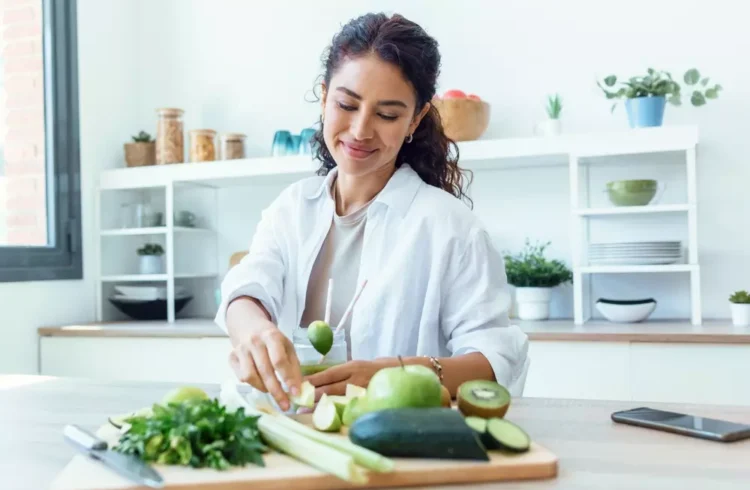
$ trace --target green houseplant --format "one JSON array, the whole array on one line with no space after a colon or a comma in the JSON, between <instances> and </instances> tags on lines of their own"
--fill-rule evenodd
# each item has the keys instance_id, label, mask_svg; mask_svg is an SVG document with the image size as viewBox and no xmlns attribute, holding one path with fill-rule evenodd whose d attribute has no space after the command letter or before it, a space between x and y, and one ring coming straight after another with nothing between
<instances>
[{"instance_id":1,"label":"green houseplant","mask_svg":"<svg viewBox=\"0 0 750 490\"><path fill-rule=\"evenodd\" d=\"M545 258L545 252L551 242L533 244L527 239L523 250L515 255L505 254L505 264L507 279L510 284L516 287L516 299L518 303L518 317L523 320L544 320L549 318L549 308L552 288L572 281L572 272L561 260Z\"/></svg>"},{"instance_id":2,"label":"green houseplant","mask_svg":"<svg viewBox=\"0 0 750 490\"><path fill-rule=\"evenodd\" d=\"M608 100L620 99L625 101L630 128L662 126L664 112L667 102L674 106L682 106L683 97L689 97L689 102L695 107L703 106L711 99L717 99L722 88L720 84L712 83L709 77L702 77L698 69L692 68L686 71L681 78L685 88L667 71L658 71L649 67L646 74L631 77L626 80L618 80L617 75L609 75L597 84ZM611 108L613 112L617 105L616 101Z\"/></svg>"},{"instance_id":3,"label":"green houseplant","mask_svg":"<svg viewBox=\"0 0 750 490\"><path fill-rule=\"evenodd\" d=\"M733 325L739 327L745 327L750 326L750 293L744 290L740 290L731 294L729 298Z\"/></svg>"},{"instance_id":4,"label":"green houseplant","mask_svg":"<svg viewBox=\"0 0 750 490\"><path fill-rule=\"evenodd\" d=\"M547 97L547 103L545 107L545 111L547 115L547 119L538 125L538 131L543 135L547 136L560 134L561 130L561 122L560 118L562 110L562 100L559 94L555 94Z\"/></svg>"},{"instance_id":5,"label":"green houseplant","mask_svg":"<svg viewBox=\"0 0 750 490\"><path fill-rule=\"evenodd\" d=\"M132 142L125 143L124 147L126 164L129 167L135 167L153 165L155 164L155 142L149 133L142 130L137 134L132 136Z\"/></svg>"},{"instance_id":6,"label":"green houseplant","mask_svg":"<svg viewBox=\"0 0 750 490\"><path fill-rule=\"evenodd\" d=\"M160 274L164 273L163 260L164 249L159 243L147 243L136 250L140 260L139 264L140 274Z\"/></svg>"}]
</instances>

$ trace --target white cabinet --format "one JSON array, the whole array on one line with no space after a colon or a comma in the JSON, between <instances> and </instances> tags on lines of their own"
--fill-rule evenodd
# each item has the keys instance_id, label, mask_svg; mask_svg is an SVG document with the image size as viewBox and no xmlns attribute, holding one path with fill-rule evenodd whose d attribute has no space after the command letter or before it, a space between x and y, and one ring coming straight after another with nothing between
<instances>
[{"instance_id":1,"label":"white cabinet","mask_svg":"<svg viewBox=\"0 0 750 490\"><path fill-rule=\"evenodd\" d=\"M136 337L62 337L42 337L40 341L41 374L46 375L86 378L101 380L161 381L187 383L220 383L234 374L229 367L228 360L230 349L229 339L220 337L188 338L156 337L152 338Z\"/></svg>"},{"instance_id":2,"label":"white cabinet","mask_svg":"<svg viewBox=\"0 0 750 490\"><path fill-rule=\"evenodd\" d=\"M524 397L618 400L641 402L703 403L750 406L750 344L710 344L579 341L532 341L530 348L531 364L524 393ZM50 336L40 338L41 374L45 375L90 378L100 380L167 381L183 383L219 383L234 376L228 364L230 343L227 337L82 337Z\"/></svg>"},{"instance_id":3,"label":"white cabinet","mask_svg":"<svg viewBox=\"0 0 750 490\"><path fill-rule=\"evenodd\" d=\"M531 365L524 394L528 397L548 397L623 400L648 403L655 402L695 403L750 406L750 344L709 344L628 342L532 341L530 347Z\"/></svg>"}]
</instances>

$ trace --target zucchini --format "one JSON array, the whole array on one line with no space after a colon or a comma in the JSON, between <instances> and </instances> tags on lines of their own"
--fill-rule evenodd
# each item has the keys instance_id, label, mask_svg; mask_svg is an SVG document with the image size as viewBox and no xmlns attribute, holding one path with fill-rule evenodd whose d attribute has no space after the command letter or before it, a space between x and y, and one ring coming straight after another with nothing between
<instances>
[{"instance_id":1,"label":"zucchini","mask_svg":"<svg viewBox=\"0 0 750 490\"><path fill-rule=\"evenodd\" d=\"M475 431L483 445L489 450L500 449L500 446L496 439L491 436L487 430L488 420L481 417L469 416L464 419L466 424Z\"/></svg>"},{"instance_id":2,"label":"zucchini","mask_svg":"<svg viewBox=\"0 0 750 490\"><path fill-rule=\"evenodd\" d=\"M457 411L443 407L415 408L406 408L386 409L367 413L359 417L349 428L349 438L353 443L389 457L474 460L489 461L489 456L478 435L466 423L463 418Z\"/></svg>"},{"instance_id":3,"label":"zucchini","mask_svg":"<svg viewBox=\"0 0 750 490\"><path fill-rule=\"evenodd\" d=\"M493 418L487 421L487 430L486 434L490 436L497 442L499 449L503 449L515 452L525 452L530 448L531 440L527 433L522 429L508 420L497 418Z\"/></svg>"}]
</instances>

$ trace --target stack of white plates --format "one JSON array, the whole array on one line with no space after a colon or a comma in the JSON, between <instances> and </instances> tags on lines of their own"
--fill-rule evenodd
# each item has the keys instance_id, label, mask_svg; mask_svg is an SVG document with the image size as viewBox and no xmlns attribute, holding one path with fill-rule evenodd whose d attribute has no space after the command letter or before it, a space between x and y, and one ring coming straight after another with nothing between
<instances>
[{"instance_id":1,"label":"stack of white plates","mask_svg":"<svg viewBox=\"0 0 750 490\"><path fill-rule=\"evenodd\" d=\"M167 295L166 286L130 286L116 285L114 289L118 292L112 298L121 300L142 301L146 301L165 300ZM189 296L188 290L181 286L175 286L175 299L180 299Z\"/></svg>"},{"instance_id":2,"label":"stack of white plates","mask_svg":"<svg viewBox=\"0 0 750 490\"><path fill-rule=\"evenodd\" d=\"M645 241L641 242L629 242L595 243L589 245L589 262L593 265L648 265L671 264L678 262L682 256L682 245L680 241Z\"/></svg>"}]
</instances>

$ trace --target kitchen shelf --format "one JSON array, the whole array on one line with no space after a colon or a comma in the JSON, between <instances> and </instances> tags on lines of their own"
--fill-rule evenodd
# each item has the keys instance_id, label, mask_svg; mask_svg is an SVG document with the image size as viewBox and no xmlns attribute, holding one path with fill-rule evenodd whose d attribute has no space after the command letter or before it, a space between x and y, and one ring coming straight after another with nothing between
<instances>
[{"instance_id":1,"label":"kitchen shelf","mask_svg":"<svg viewBox=\"0 0 750 490\"><path fill-rule=\"evenodd\" d=\"M698 143L698 130L697 126L666 126L655 128L627 129L622 131L563 134L558 136L487 139L458 143L460 166L467 169L487 170L521 166L568 166L568 156L587 157L637 154L684 150ZM99 185L101 190L135 189L163 187L169 184L192 183L218 188L252 184L262 177L284 177L299 178L313 175L318 167L309 155L301 156L265 157L209 162L189 163L113 169L100 172Z\"/></svg>"},{"instance_id":2,"label":"kitchen shelf","mask_svg":"<svg viewBox=\"0 0 750 490\"><path fill-rule=\"evenodd\" d=\"M169 231L167 227L145 227L143 228L134 228L112 229L103 230L100 232L101 236L129 236L148 235L165 234ZM174 233L214 233L214 231L206 228L182 227L174 227Z\"/></svg>"},{"instance_id":3,"label":"kitchen shelf","mask_svg":"<svg viewBox=\"0 0 750 490\"><path fill-rule=\"evenodd\" d=\"M585 208L576 210L576 214L580 216L607 216L622 215L645 214L673 213L688 212L692 206L686 204L672 204L668 205L631 206L596 208Z\"/></svg>"},{"instance_id":4,"label":"kitchen shelf","mask_svg":"<svg viewBox=\"0 0 750 490\"><path fill-rule=\"evenodd\" d=\"M663 265L597 265L580 267L576 270L582 274L607 274L630 273L659 273L682 272L693 272L699 270L699 266L690 264L665 264Z\"/></svg>"}]
</instances>

